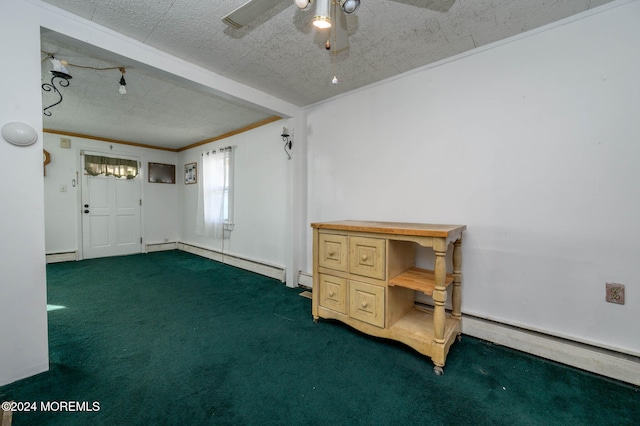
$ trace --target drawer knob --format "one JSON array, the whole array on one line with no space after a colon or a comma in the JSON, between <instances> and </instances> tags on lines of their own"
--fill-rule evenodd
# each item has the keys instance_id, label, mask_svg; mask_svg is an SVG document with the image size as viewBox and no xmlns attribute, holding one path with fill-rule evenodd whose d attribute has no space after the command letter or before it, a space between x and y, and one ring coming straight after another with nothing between
<instances>
[{"instance_id":1,"label":"drawer knob","mask_svg":"<svg viewBox=\"0 0 640 426\"><path fill-rule=\"evenodd\" d=\"M366 261L368 258L369 257L365 254L364 253L361 257L362 261Z\"/></svg>"},{"instance_id":2,"label":"drawer knob","mask_svg":"<svg viewBox=\"0 0 640 426\"><path fill-rule=\"evenodd\" d=\"M332 291L329 291L329 296L332 297L336 294Z\"/></svg>"},{"instance_id":3,"label":"drawer knob","mask_svg":"<svg viewBox=\"0 0 640 426\"><path fill-rule=\"evenodd\" d=\"M328 253L331 257L335 256L336 252L332 250Z\"/></svg>"},{"instance_id":4,"label":"drawer knob","mask_svg":"<svg viewBox=\"0 0 640 426\"><path fill-rule=\"evenodd\" d=\"M368 303L366 301L362 301L361 304L361 305L363 308L367 307Z\"/></svg>"}]
</instances>

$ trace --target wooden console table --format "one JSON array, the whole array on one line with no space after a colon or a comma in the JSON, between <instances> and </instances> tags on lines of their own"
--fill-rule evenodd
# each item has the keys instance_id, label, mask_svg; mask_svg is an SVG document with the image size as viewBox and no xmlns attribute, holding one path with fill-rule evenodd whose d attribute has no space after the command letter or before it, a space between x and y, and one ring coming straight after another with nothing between
<instances>
[{"instance_id":1,"label":"wooden console table","mask_svg":"<svg viewBox=\"0 0 640 426\"><path fill-rule=\"evenodd\" d=\"M312 223L313 233L313 297L312 312L314 321L323 318L339 320L360 331L371 335L400 341L432 359L435 374L442 374L447 354L451 345L461 333L461 237L466 225L445 225L379 222L340 221L332 222ZM434 271L415 267L416 245L433 248L435 258ZM432 297L434 302L433 310L415 305L415 291L420 291ZM446 255L449 244L453 244L453 271L449 275L446 270ZM452 295L452 309L450 313L444 311L449 287Z\"/></svg>"}]
</instances>

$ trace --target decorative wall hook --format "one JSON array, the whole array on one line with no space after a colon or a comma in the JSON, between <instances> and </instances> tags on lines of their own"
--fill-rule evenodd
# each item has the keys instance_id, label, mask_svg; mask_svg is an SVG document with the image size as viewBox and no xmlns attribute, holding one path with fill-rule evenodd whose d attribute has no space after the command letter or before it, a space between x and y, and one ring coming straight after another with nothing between
<instances>
[{"instance_id":1,"label":"decorative wall hook","mask_svg":"<svg viewBox=\"0 0 640 426\"><path fill-rule=\"evenodd\" d=\"M284 150L287 155L289 160L293 157L291 156L292 150L292 146L293 142L290 138L289 132L287 128L283 126L283 130L281 136L284 142L285 142L284 149Z\"/></svg>"}]
</instances>

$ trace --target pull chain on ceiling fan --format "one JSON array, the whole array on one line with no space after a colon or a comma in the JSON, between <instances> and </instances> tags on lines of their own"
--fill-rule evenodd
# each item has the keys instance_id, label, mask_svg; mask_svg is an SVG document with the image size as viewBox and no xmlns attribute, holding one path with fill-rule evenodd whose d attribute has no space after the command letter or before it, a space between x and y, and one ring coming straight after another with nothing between
<instances>
[{"instance_id":1,"label":"pull chain on ceiling fan","mask_svg":"<svg viewBox=\"0 0 640 426\"><path fill-rule=\"evenodd\" d=\"M332 59L334 71L334 75L332 81L333 86L338 84L337 71L337 57L336 59L337 52L333 51L335 52L331 52ZM337 26L334 26L331 30L331 34L333 35L333 39L334 45L336 45L337 31ZM334 1L332 10L334 18L337 14L336 5Z\"/></svg>"}]
</instances>

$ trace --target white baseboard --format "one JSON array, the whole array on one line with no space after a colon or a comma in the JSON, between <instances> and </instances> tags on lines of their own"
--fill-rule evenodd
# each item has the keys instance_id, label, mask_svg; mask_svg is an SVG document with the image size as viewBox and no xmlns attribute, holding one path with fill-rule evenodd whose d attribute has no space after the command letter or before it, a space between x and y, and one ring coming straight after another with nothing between
<instances>
[{"instance_id":1,"label":"white baseboard","mask_svg":"<svg viewBox=\"0 0 640 426\"><path fill-rule=\"evenodd\" d=\"M78 251L72 251L70 252L52 253L46 255L46 263L54 263L72 261L78 261Z\"/></svg>"},{"instance_id":2,"label":"white baseboard","mask_svg":"<svg viewBox=\"0 0 640 426\"><path fill-rule=\"evenodd\" d=\"M640 386L640 358L614 351L576 342L491 321L471 316L463 315L462 330L464 334L528 353L547 359L635 385Z\"/></svg>"},{"instance_id":3,"label":"white baseboard","mask_svg":"<svg viewBox=\"0 0 640 426\"><path fill-rule=\"evenodd\" d=\"M285 282L286 280L286 269L283 267L236 256L222 253L218 251L183 243L177 243L177 249L203 257L223 263L253 272Z\"/></svg>"},{"instance_id":4,"label":"white baseboard","mask_svg":"<svg viewBox=\"0 0 640 426\"><path fill-rule=\"evenodd\" d=\"M145 253L149 253L161 251L166 251L173 250L177 249L177 243L175 242L166 242L162 243L156 243L146 244L145 247Z\"/></svg>"}]
</instances>

